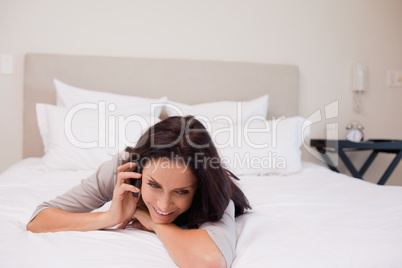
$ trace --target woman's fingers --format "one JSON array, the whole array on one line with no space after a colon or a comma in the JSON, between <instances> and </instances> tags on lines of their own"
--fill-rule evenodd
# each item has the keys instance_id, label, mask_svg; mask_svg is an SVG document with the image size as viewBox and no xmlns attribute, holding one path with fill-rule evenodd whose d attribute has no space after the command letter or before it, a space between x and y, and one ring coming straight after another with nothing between
<instances>
[{"instance_id":1,"label":"woman's fingers","mask_svg":"<svg viewBox=\"0 0 402 268\"><path fill-rule=\"evenodd\" d=\"M134 228L139 229L146 231L150 231L144 227L141 223L142 222L136 221L138 220L134 220L131 222L131 226ZM116 228L117 229L126 229L127 225L129 224L131 220L127 221L125 221L119 224Z\"/></svg>"},{"instance_id":2,"label":"woman's fingers","mask_svg":"<svg viewBox=\"0 0 402 268\"><path fill-rule=\"evenodd\" d=\"M118 166L117 171L118 172L126 171L128 170L132 171L136 169L137 165L136 163L132 162L128 162L122 165Z\"/></svg>"},{"instance_id":3,"label":"woman's fingers","mask_svg":"<svg viewBox=\"0 0 402 268\"><path fill-rule=\"evenodd\" d=\"M117 182L118 184L129 183L128 180L131 178L141 178L141 174L134 171L132 171L136 169L136 164L131 162L128 162L118 167L117 170L118 174L117 178Z\"/></svg>"},{"instance_id":4,"label":"woman's fingers","mask_svg":"<svg viewBox=\"0 0 402 268\"><path fill-rule=\"evenodd\" d=\"M122 172L118 174L118 178L119 176L122 180L126 180L130 178L141 178L142 175L140 173L132 172Z\"/></svg>"},{"instance_id":5,"label":"woman's fingers","mask_svg":"<svg viewBox=\"0 0 402 268\"><path fill-rule=\"evenodd\" d=\"M126 220L124 221L115 228L117 229L125 229L128 224L130 221L131 220Z\"/></svg>"},{"instance_id":6,"label":"woman's fingers","mask_svg":"<svg viewBox=\"0 0 402 268\"><path fill-rule=\"evenodd\" d=\"M144 227L141 223L141 222L134 220L131 225L133 225L131 226L137 229L140 229L146 231L150 231Z\"/></svg>"},{"instance_id":7,"label":"woman's fingers","mask_svg":"<svg viewBox=\"0 0 402 268\"><path fill-rule=\"evenodd\" d=\"M123 183L118 189L118 193L116 194L124 194L126 192L130 192L137 193L141 192L139 191L141 190L136 187L130 184Z\"/></svg>"},{"instance_id":8,"label":"woman's fingers","mask_svg":"<svg viewBox=\"0 0 402 268\"><path fill-rule=\"evenodd\" d=\"M131 225L132 225L132 227L139 229L141 229L142 225L139 221L133 221Z\"/></svg>"},{"instance_id":9,"label":"woman's fingers","mask_svg":"<svg viewBox=\"0 0 402 268\"><path fill-rule=\"evenodd\" d=\"M117 171L118 173L125 172L133 172L135 171L137 167L137 163L133 162L128 162L126 163L121 165L117 167Z\"/></svg>"}]
</instances>

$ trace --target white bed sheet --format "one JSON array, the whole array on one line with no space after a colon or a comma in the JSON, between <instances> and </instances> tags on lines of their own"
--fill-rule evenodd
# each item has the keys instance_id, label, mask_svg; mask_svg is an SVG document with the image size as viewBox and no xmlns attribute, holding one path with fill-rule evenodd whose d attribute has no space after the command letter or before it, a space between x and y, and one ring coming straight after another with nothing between
<instances>
[{"instance_id":1,"label":"white bed sheet","mask_svg":"<svg viewBox=\"0 0 402 268\"><path fill-rule=\"evenodd\" d=\"M232 267L390 267L402 267L402 187L394 186L380 186L329 171L327 168L310 163L304 163L302 172L287 176L242 176L239 185L245 193L253 207L253 211L236 219L238 238L236 250L237 255ZM45 172L32 168L38 165L40 158L28 158L16 164L0 175L0 267L176 267L163 245L155 234L135 229L117 230L112 229L87 232L66 232L39 234L34 234L25 230L25 226L36 206L42 202L63 193L88 176L92 172L52 171Z\"/></svg>"}]
</instances>

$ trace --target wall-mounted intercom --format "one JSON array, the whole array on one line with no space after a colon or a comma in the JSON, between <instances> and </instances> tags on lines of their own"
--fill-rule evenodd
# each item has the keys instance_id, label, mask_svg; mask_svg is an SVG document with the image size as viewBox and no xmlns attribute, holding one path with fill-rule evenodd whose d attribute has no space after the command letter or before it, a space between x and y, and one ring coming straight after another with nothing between
<instances>
[{"instance_id":1,"label":"wall-mounted intercom","mask_svg":"<svg viewBox=\"0 0 402 268\"><path fill-rule=\"evenodd\" d=\"M360 111L360 96L367 88L367 68L364 64L360 63L355 63L352 68L352 89L354 93L354 108L355 112L359 113Z\"/></svg>"},{"instance_id":2,"label":"wall-mounted intercom","mask_svg":"<svg viewBox=\"0 0 402 268\"><path fill-rule=\"evenodd\" d=\"M352 90L355 91L362 91L366 90L367 86L367 69L365 65L360 63L357 63L353 65L352 76Z\"/></svg>"}]
</instances>

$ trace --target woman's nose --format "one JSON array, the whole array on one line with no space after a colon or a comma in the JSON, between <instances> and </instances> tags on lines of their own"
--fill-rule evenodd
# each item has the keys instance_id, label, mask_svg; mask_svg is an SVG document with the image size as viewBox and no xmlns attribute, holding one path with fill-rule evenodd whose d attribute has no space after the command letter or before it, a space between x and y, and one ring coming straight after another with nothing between
<instances>
[{"instance_id":1,"label":"woman's nose","mask_svg":"<svg viewBox=\"0 0 402 268\"><path fill-rule=\"evenodd\" d=\"M163 211L161 212L170 212L171 204L171 200L170 195L166 194L165 194L161 196L158 202L159 209Z\"/></svg>"}]
</instances>

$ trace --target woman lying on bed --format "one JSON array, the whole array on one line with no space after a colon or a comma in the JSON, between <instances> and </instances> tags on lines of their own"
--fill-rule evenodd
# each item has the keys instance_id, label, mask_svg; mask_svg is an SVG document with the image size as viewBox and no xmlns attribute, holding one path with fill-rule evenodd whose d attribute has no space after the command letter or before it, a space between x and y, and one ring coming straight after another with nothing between
<instances>
[{"instance_id":1,"label":"woman lying on bed","mask_svg":"<svg viewBox=\"0 0 402 268\"><path fill-rule=\"evenodd\" d=\"M230 267L235 254L236 236L235 216L242 214L251 207L243 193L234 183L231 178L238 178L223 167L214 144L203 125L197 119L190 117L170 117L152 126L140 139L135 148L127 148L125 153L101 165L97 172L64 194L38 206L27 226L27 230L34 232L80 231L97 230L116 226L123 229L130 223L133 227L155 232L163 243L175 263L181 267ZM112 200L109 211L88 213ZM142 178L142 185L139 189L130 184L130 178ZM142 169L142 174L134 172L138 165L131 160L137 160Z\"/></svg>"}]
</instances>

